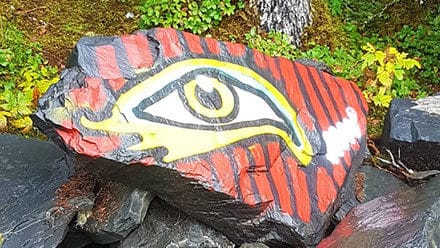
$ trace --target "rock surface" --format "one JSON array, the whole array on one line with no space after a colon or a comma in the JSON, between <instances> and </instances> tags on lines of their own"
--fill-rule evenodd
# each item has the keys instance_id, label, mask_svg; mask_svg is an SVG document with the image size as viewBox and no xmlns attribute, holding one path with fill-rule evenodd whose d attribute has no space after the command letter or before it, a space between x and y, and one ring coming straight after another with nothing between
<instances>
[{"instance_id":1,"label":"rock surface","mask_svg":"<svg viewBox=\"0 0 440 248\"><path fill-rule=\"evenodd\" d=\"M409 188L409 186L404 182L390 173L372 166L364 165L359 168L358 174L361 174L363 184L362 185L362 192L360 192L361 196L357 198L362 202L366 202L371 200L377 197L389 195Z\"/></svg>"},{"instance_id":2,"label":"rock surface","mask_svg":"<svg viewBox=\"0 0 440 248\"><path fill-rule=\"evenodd\" d=\"M386 117L383 132L382 145L386 148L390 149L393 155L397 158L400 152L400 160L408 167L416 171L435 170L440 170L440 151L440 95L439 94L415 101L403 99L396 99L392 101Z\"/></svg>"},{"instance_id":3,"label":"rock surface","mask_svg":"<svg viewBox=\"0 0 440 248\"><path fill-rule=\"evenodd\" d=\"M261 26L267 30L274 30L285 33L293 38L292 43L297 46L301 46L301 36L306 26L311 23L312 19L311 12L311 0L305 0L301 1L293 0L256 0L257 6L260 14Z\"/></svg>"},{"instance_id":4,"label":"rock surface","mask_svg":"<svg viewBox=\"0 0 440 248\"><path fill-rule=\"evenodd\" d=\"M386 196L382 196L360 205L354 208L336 228L331 235L322 241L317 248L332 247L356 248L361 247L389 248L394 247L440 247L440 177L438 176L429 181L425 184Z\"/></svg>"},{"instance_id":5,"label":"rock surface","mask_svg":"<svg viewBox=\"0 0 440 248\"><path fill-rule=\"evenodd\" d=\"M89 218L85 224L81 225L80 229L94 242L100 244L107 244L116 242L123 239L143 222L150 203L154 196L154 195L145 190L137 189L132 189L120 183L110 183L105 189L111 198L100 201L107 201L105 202L96 202L95 211L99 211L103 213L92 212L91 215L96 217ZM105 216L99 218L100 214Z\"/></svg>"},{"instance_id":6,"label":"rock surface","mask_svg":"<svg viewBox=\"0 0 440 248\"><path fill-rule=\"evenodd\" d=\"M162 247L185 248L193 247L216 248L230 248L235 247L233 243L220 233L213 230L169 205L163 201L155 199L152 203L144 222L134 231L118 245L118 248L151 248Z\"/></svg>"},{"instance_id":7,"label":"rock surface","mask_svg":"<svg viewBox=\"0 0 440 248\"><path fill-rule=\"evenodd\" d=\"M424 141L429 142L440 142L440 94L431 96L415 101L403 99L395 99L391 102L384 128L383 137L387 139L408 142Z\"/></svg>"},{"instance_id":8,"label":"rock surface","mask_svg":"<svg viewBox=\"0 0 440 248\"><path fill-rule=\"evenodd\" d=\"M63 239L70 221L74 214L57 214L55 191L64 183L73 172L73 166L65 153L54 144L33 139L26 139L11 135L0 135L0 187L2 191L0 199L0 234L3 240L0 244L1 248L28 247L56 247Z\"/></svg>"},{"instance_id":9,"label":"rock surface","mask_svg":"<svg viewBox=\"0 0 440 248\"><path fill-rule=\"evenodd\" d=\"M354 83L335 77L323 71L281 58L272 58L238 44L217 41L170 29L158 28L120 37L98 37L81 39L70 59L69 68L62 72L61 80L40 99L38 112L32 117L37 126L56 142L91 160L89 167L100 175L135 187L149 190L189 215L221 232L237 244L257 241L276 246L286 244L298 247L317 244L323 237L334 213L353 196L354 172L362 161L365 149L366 117L367 107L361 93Z\"/></svg>"}]
</instances>

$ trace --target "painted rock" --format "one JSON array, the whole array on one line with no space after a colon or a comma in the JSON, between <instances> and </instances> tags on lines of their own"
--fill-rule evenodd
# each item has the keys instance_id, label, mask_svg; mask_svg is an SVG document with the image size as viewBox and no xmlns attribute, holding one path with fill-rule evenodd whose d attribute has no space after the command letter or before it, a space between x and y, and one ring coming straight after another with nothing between
<instances>
[{"instance_id":1,"label":"painted rock","mask_svg":"<svg viewBox=\"0 0 440 248\"><path fill-rule=\"evenodd\" d=\"M236 244L258 241L271 245L287 244L300 246L317 244L322 238L333 214L352 193L354 171L361 162L365 148L365 141L367 105L355 84L308 66L282 58L273 58L239 44L218 41L170 29L158 28L120 37L104 37L84 38L79 41L60 80L40 99L38 112L32 117L36 125L52 139L78 154L94 158L89 165L103 176L151 191L188 214L222 232Z\"/></svg>"}]
</instances>

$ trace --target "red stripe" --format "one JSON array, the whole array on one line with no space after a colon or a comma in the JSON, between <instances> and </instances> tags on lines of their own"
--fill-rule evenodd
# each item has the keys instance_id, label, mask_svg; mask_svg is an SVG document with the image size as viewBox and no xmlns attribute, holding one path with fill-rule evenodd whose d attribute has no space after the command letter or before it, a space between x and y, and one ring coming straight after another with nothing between
<instances>
[{"instance_id":1,"label":"red stripe","mask_svg":"<svg viewBox=\"0 0 440 248\"><path fill-rule=\"evenodd\" d=\"M180 162L176 163L176 167L178 171L184 175L185 177L194 179L198 181L205 182L209 185L212 186L212 177L210 165L204 160L200 159L190 162Z\"/></svg>"},{"instance_id":2,"label":"red stripe","mask_svg":"<svg viewBox=\"0 0 440 248\"><path fill-rule=\"evenodd\" d=\"M237 199L237 193L235 185L234 177L234 173L231 168L231 165L229 160L225 155L220 152L214 152L211 156L211 162L216 169L218 177L219 182L223 192L232 196Z\"/></svg>"},{"instance_id":3,"label":"red stripe","mask_svg":"<svg viewBox=\"0 0 440 248\"><path fill-rule=\"evenodd\" d=\"M272 142L267 144L268 153L271 165L270 172L272 176L277 190L279 195L280 201L280 206L281 210L287 213L292 216L293 214L292 206L292 202L288 187L288 184L283 166L283 162L281 156L280 145L276 142Z\"/></svg>"},{"instance_id":4,"label":"red stripe","mask_svg":"<svg viewBox=\"0 0 440 248\"><path fill-rule=\"evenodd\" d=\"M254 169L255 171L253 175L257 185L260 195L262 203L274 202L274 197L272 193L266 173L270 173L267 170L262 146L259 144L255 144L254 146L248 147L254 159L255 167Z\"/></svg>"},{"instance_id":5,"label":"red stripe","mask_svg":"<svg viewBox=\"0 0 440 248\"><path fill-rule=\"evenodd\" d=\"M317 186L316 184L317 189L318 203L318 208L321 212L322 213L326 212L329 206L335 201L337 192L335 188L334 187L333 182L331 178L327 173L326 169L322 167L319 167L317 171Z\"/></svg>"},{"instance_id":6,"label":"red stripe","mask_svg":"<svg viewBox=\"0 0 440 248\"><path fill-rule=\"evenodd\" d=\"M199 54L203 54L204 52L202 46L200 42L200 37L196 35L186 32L182 32L187 42L187 45L191 52L194 53Z\"/></svg>"},{"instance_id":7,"label":"red stripe","mask_svg":"<svg viewBox=\"0 0 440 248\"><path fill-rule=\"evenodd\" d=\"M338 114L332 101L327 91L327 88L329 88L328 82L326 81L322 81L318 73L317 69L313 67L308 68L314 81L316 82L321 98L324 102L325 106L329 113L331 119L334 124L341 120L339 120ZM342 101L342 99L333 99L336 101ZM323 86L326 85L327 87Z\"/></svg>"},{"instance_id":8,"label":"red stripe","mask_svg":"<svg viewBox=\"0 0 440 248\"><path fill-rule=\"evenodd\" d=\"M289 156L286 161L289 167L293 182L294 192L295 197L296 209L298 216L302 221L306 223L310 222L311 218L311 213L310 198L308 190L307 181L307 176L302 170L298 169L298 164L293 158Z\"/></svg>"},{"instance_id":9,"label":"red stripe","mask_svg":"<svg viewBox=\"0 0 440 248\"><path fill-rule=\"evenodd\" d=\"M268 64L270 70L273 76L276 80L280 80L281 78L280 72L278 67L277 66L275 62L275 58L265 55L265 58Z\"/></svg>"},{"instance_id":10,"label":"red stripe","mask_svg":"<svg viewBox=\"0 0 440 248\"><path fill-rule=\"evenodd\" d=\"M115 91L117 91L121 89L127 81L125 78L120 78L116 79L112 79L108 80L108 82L111 88Z\"/></svg>"},{"instance_id":11,"label":"red stripe","mask_svg":"<svg viewBox=\"0 0 440 248\"><path fill-rule=\"evenodd\" d=\"M129 62L132 67L137 69L142 68L148 68L152 66L154 61L153 62L153 57L149 46L149 42L147 38L139 33L134 35L122 36L121 39L126 51Z\"/></svg>"},{"instance_id":12,"label":"red stripe","mask_svg":"<svg viewBox=\"0 0 440 248\"><path fill-rule=\"evenodd\" d=\"M347 167L351 167L352 164L350 163L352 162L351 159L350 151L345 151L344 154L344 159L345 163L349 166Z\"/></svg>"},{"instance_id":13,"label":"red stripe","mask_svg":"<svg viewBox=\"0 0 440 248\"><path fill-rule=\"evenodd\" d=\"M207 44L207 46L210 52L216 55L219 55L221 51L219 46L219 42L216 40L212 38L205 38L205 40Z\"/></svg>"},{"instance_id":14,"label":"red stripe","mask_svg":"<svg viewBox=\"0 0 440 248\"><path fill-rule=\"evenodd\" d=\"M105 92L105 90L102 84L102 79L98 78L93 78L85 77L86 87L73 89L69 93L69 97L73 104L77 107L86 107L91 108L94 112L99 111L104 108L107 102L108 102L108 98Z\"/></svg>"},{"instance_id":15,"label":"red stripe","mask_svg":"<svg viewBox=\"0 0 440 248\"><path fill-rule=\"evenodd\" d=\"M284 58L279 58L280 68L285 84L285 88L288 96L291 101L295 105L299 115L301 119L306 126L308 128L312 131L314 130L314 126L313 122L310 117L311 116L308 112L304 112L307 110L305 101L301 92L297 78L295 76L295 71L294 73L292 62Z\"/></svg>"},{"instance_id":16,"label":"red stripe","mask_svg":"<svg viewBox=\"0 0 440 248\"><path fill-rule=\"evenodd\" d=\"M108 79L123 78L123 76L120 71L117 61L115 50L114 46L108 45L102 45L104 46L100 46L96 47L96 56L98 69L100 76L104 79Z\"/></svg>"},{"instance_id":17,"label":"red stripe","mask_svg":"<svg viewBox=\"0 0 440 248\"><path fill-rule=\"evenodd\" d=\"M178 38L178 35L176 30L168 28L167 29L163 28L156 28L155 31L155 35L162 47L163 51L163 56L166 58L173 58L182 55L183 51L183 49Z\"/></svg>"},{"instance_id":18,"label":"red stripe","mask_svg":"<svg viewBox=\"0 0 440 248\"><path fill-rule=\"evenodd\" d=\"M341 187L345 180L346 174L346 172L343 166L339 164L335 164L337 165L333 165L333 176L339 187Z\"/></svg>"},{"instance_id":19,"label":"red stripe","mask_svg":"<svg viewBox=\"0 0 440 248\"><path fill-rule=\"evenodd\" d=\"M308 75L307 70L305 66L299 63L295 63L295 65L298 69L299 73L303 80L305 87L306 90L308 94L311 106L308 107L313 107L314 110L316 114L316 120L319 124L321 128L323 131L327 130L330 125L329 121L324 111L317 95L308 78L307 73Z\"/></svg>"},{"instance_id":20,"label":"red stripe","mask_svg":"<svg viewBox=\"0 0 440 248\"><path fill-rule=\"evenodd\" d=\"M58 134L70 148L81 154L85 154L91 157L104 157L107 153L115 150L120 147L121 141L119 137L114 135L102 136L103 137L93 136L84 136L76 129L55 129Z\"/></svg>"},{"instance_id":21,"label":"red stripe","mask_svg":"<svg viewBox=\"0 0 440 248\"><path fill-rule=\"evenodd\" d=\"M233 152L233 157L238 167L240 182L240 187L243 197L243 201L247 204L253 206L257 204L257 199L256 199L254 194L256 193L252 188L249 176L249 170L250 164L248 159L247 154L245 149L240 147L236 147Z\"/></svg>"},{"instance_id":22,"label":"red stripe","mask_svg":"<svg viewBox=\"0 0 440 248\"><path fill-rule=\"evenodd\" d=\"M265 56L260 52L256 50L253 50L254 57L254 61L257 66L264 70L265 68L266 70L267 66L265 59Z\"/></svg>"},{"instance_id":23,"label":"red stripe","mask_svg":"<svg viewBox=\"0 0 440 248\"><path fill-rule=\"evenodd\" d=\"M230 42L225 42L226 47L228 50L229 54L233 56L240 57L244 55L246 51L246 47L244 45Z\"/></svg>"}]
</instances>

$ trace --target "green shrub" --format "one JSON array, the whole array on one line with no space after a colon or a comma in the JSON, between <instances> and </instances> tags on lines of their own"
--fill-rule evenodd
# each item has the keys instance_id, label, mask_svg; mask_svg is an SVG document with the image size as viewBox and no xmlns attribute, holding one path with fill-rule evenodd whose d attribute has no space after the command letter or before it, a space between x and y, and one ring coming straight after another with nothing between
<instances>
[{"instance_id":1,"label":"green shrub","mask_svg":"<svg viewBox=\"0 0 440 248\"><path fill-rule=\"evenodd\" d=\"M395 33L392 38L397 46L399 48L407 52L411 56L419 58L423 69L412 76L420 78L426 84L435 84L440 85L440 48L439 44L440 38L440 6L437 11L428 19L428 25L420 25L417 27L404 26L399 32Z\"/></svg>"},{"instance_id":2,"label":"green shrub","mask_svg":"<svg viewBox=\"0 0 440 248\"><path fill-rule=\"evenodd\" d=\"M30 130L32 126L32 122L29 116L35 109L37 99L47 90L49 86L57 81L58 69L48 66L41 54L41 46L37 43L28 42L20 31L12 24L4 20L0 20L1 27L0 38L0 131L5 131L14 132L19 131L26 132Z\"/></svg>"},{"instance_id":3,"label":"green shrub","mask_svg":"<svg viewBox=\"0 0 440 248\"><path fill-rule=\"evenodd\" d=\"M142 13L140 23L140 28L149 28L158 26L171 27L182 30L189 30L194 33L201 34L210 28L218 25L224 16L231 16L237 8L244 8L244 3L240 0L235 4L230 0L144 0L139 8Z\"/></svg>"},{"instance_id":4,"label":"green shrub","mask_svg":"<svg viewBox=\"0 0 440 248\"><path fill-rule=\"evenodd\" d=\"M273 56L278 56L283 57L294 60L296 56L296 47L291 44L291 39L289 36L282 33L281 32L271 31L264 36L258 33L257 29L255 26L251 31L245 34L245 38L247 43L249 47L254 48L268 55Z\"/></svg>"}]
</instances>

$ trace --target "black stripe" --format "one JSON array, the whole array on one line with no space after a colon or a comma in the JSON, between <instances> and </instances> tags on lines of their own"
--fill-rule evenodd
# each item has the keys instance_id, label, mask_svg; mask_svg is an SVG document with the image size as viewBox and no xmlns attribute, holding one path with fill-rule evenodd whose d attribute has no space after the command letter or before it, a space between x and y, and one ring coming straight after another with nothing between
<instances>
[{"instance_id":1,"label":"black stripe","mask_svg":"<svg viewBox=\"0 0 440 248\"><path fill-rule=\"evenodd\" d=\"M131 66L129 62L128 56L124 44L123 46L122 39L120 38L116 38L112 43L113 46L115 50L115 54L120 73L125 78L132 78L136 76L136 74Z\"/></svg>"},{"instance_id":2,"label":"black stripe","mask_svg":"<svg viewBox=\"0 0 440 248\"><path fill-rule=\"evenodd\" d=\"M349 82L349 84L353 92L357 97L358 105L359 105L361 110L365 116L369 113L366 112L368 112L364 107L362 103L362 100L360 100L364 97L360 94L360 92L354 88L353 83Z\"/></svg>"},{"instance_id":3,"label":"black stripe","mask_svg":"<svg viewBox=\"0 0 440 248\"><path fill-rule=\"evenodd\" d=\"M298 92L298 94L302 94L305 102L309 111L314 118L317 118L317 115L315 109L316 106L311 102L310 97L305 87L304 81L303 80L297 68L296 68L294 63L292 63L292 67L299 85L301 92ZM322 133L323 127L320 126L320 125L316 125L319 132Z\"/></svg>"},{"instance_id":4,"label":"black stripe","mask_svg":"<svg viewBox=\"0 0 440 248\"><path fill-rule=\"evenodd\" d=\"M310 69L309 67L302 65L299 66L304 66L305 70L307 71L307 75L304 75L304 76L309 78L310 84L312 87L324 113L327 119L327 120L329 124L334 126L335 124L331 117L330 118L330 113L328 109L328 107L322 96L320 91L318 87L318 83L311 74ZM295 63L294 67L298 66ZM323 128L322 128L323 130L325 129Z\"/></svg>"},{"instance_id":5,"label":"black stripe","mask_svg":"<svg viewBox=\"0 0 440 248\"><path fill-rule=\"evenodd\" d=\"M283 148L281 152L280 150L280 158L282 159L282 163L285 174L286 179L287 183L287 187L289 194L291 204L291 208L293 213L297 213L296 204L293 181L294 181L292 176L290 172L289 166L286 160L285 156L283 156L284 151L288 148L284 147ZM299 170L299 168L296 169Z\"/></svg>"},{"instance_id":6,"label":"black stripe","mask_svg":"<svg viewBox=\"0 0 440 248\"><path fill-rule=\"evenodd\" d=\"M267 145L263 146L264 145L261 145L264 157L265 162L266 172L265 174L269 183L270 188L276 205L277 206L281 208L280 200L279 198L279 194L275 185L274 180L270 171L271 165L271 163L268 152Z\"/></svg>"},{"instance_id":7,"label":"black stripe","mask_svg":"<svg viewBox=\"0 0 440 248\"><path fill-rule=\"evenodd\" d=\"M254 193L254 197L256 201L257 205L258 204L262 203L262 201L258 187L254 177L253 177L255 170L255 162L251 153L248 148L243 148L245 152L246 157L249 163L249 166L246 174L249 176L250 184L251 184L251 188Z\"/></svg>"},{"instance_id":8,"label":"black stripe","mask_svg":"<svg viewBox=\"0 0 440 248\"><path fill-rule=\"evenodd\" d=\"M342 123L343 115L340 111L336 102L336 97L335 97L330 89L330 88L324 77L324 72L315 69L320 78L323 83L322 84L329 95L329 97L332 103L332 107L333 105L336 113L337 113L338 118ZM329 77L333 78L332 74L331 76L330 74ZM311 70L313 69L311 68L310 68Z\"/></svg>"},{"instance_id":9,"label":"black stripe","mask_svg":"<svg viewBox=\"0 0 440 248\"><path fill-rule=\"evenodd\" d=\"M235 189L237 193L237 198L241 201L243 201L243 194L241 190L240 183L240 172L238 168L237 162L233 159L232 154L233 154L232 149L225 149L223 152L224 155L229 159L230 163L231 169L233 172L235 187Z\"/></svg>"},{"instance_id":10,"label":"black stripe","mask_svg":"<svg viewBox=\"0 0 440 248\"><path fill-rule=\"evenodd\" d=\"M221 192L223 191L221 186L219 182L219 177L217 173L217 171L215 167L211 161L211 157L209 160L203 160L209 164L211 173L212 186L216 191Z\"/></svg>"}]
</instances>

